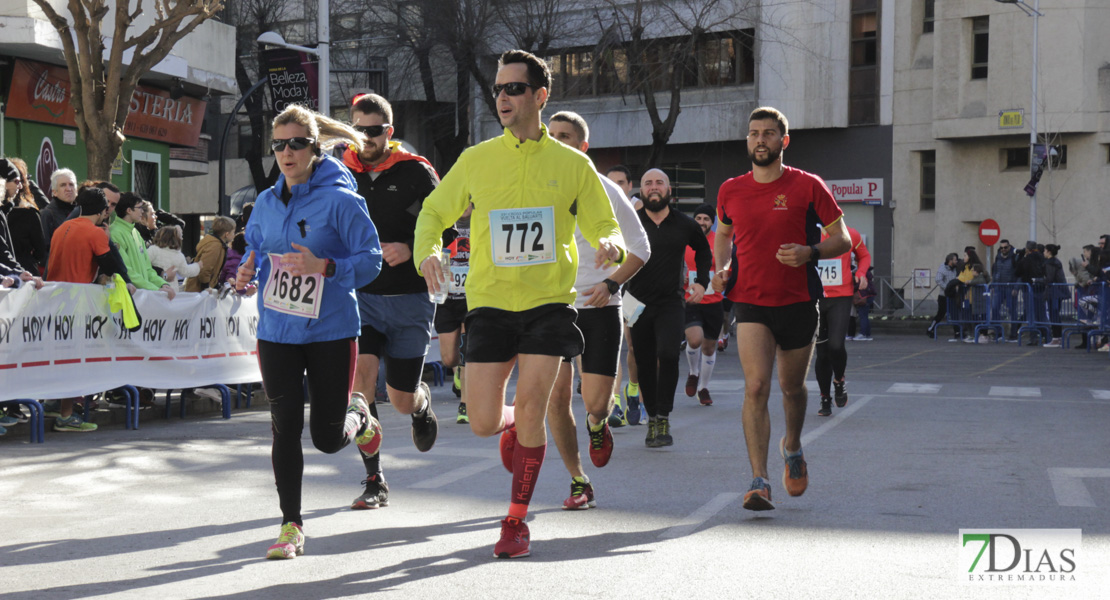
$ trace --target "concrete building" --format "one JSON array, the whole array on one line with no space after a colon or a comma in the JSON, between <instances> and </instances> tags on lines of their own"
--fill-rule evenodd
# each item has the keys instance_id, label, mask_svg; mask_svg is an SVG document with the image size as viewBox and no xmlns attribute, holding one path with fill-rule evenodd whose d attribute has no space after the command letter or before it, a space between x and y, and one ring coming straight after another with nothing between
<instances>
[{"instance_id":1,"label":"concrete building","mask_svg":"<svg viewBox=\"0 0 1110 600\"><path fill-rule=\"evenodd\" d=\"M758 106L771 105L781 109L790 121L791 146L783 153L786 164L816 173L831 183L845 208L847 223L864 234L874 256L875 275L888 276L891 271L891 160L894 88L894 0L817 0L813 2L728 0L712 5L717 14L699 22L709 25L694 49L694 68L681 92L680 113L660 164L670 175L682 209L691 210L702 202L715 203L717 190L725 180L751 170L744 140L749 112ZM652 125L643 97L628 87L629 27L606 3L585 3L593 6L575 35L558 39L546 55L556 79L545 117L561 110L573 110L586 118L591 127L590 155L601 170L619 163L630 167L637 179L644 169L652 141ZM681 3L644 2L646 37L680 45L692 31L675 25L680 20L666 17L669 9L679 9ZM482 140L501 133L500 125L479 101L474 103L474 138ZM655 93L661 118L666 118L671 92Z\"/></svg>"},{"instance_id":2,"label":"concrete building","mask_svg":"<svg viewBox=\"0 0 1110 600\"><path fill-rule=\"evenodd\" d=\"M1020 247L1030 235L1030 198L1022 189L1030 179L1030 127L1033 114L1032 93L1033 20L1014 5L988 0L953 2L911 0L898 2L895 22L893 148L894 275L904 281L917 269L933 274L948 252L961 252L965 246L976 246L986 261L987 251L977 238L978 225L987 218L999 222L1001 236ZM1102 0L1081 0L1070 2L1042 2L1039 32L1038 128L1042 142L1058 147L1058 158L1049 164L1038 187L1036 241L1060 244L1063 263L1110 229L1105 190L1110 188L1110 44L1104 32L1110 27L1110 7Z\"/></svg>"},{"instance_id":3,"label":"concrete building","mask_svg":"<svg viewBox=\"0 0 1110 600\"><path fill-rule=\"evenodd\" d=\"M112 181L122 189L139 192L161 209L179 213L196 213L216 202L199 196L190 182L208 173L208 137L201 133L206 104L213 98L234 92L234 27L208 20L178 43L168 56L143 77L135 94L125 130L128 137L113 169ZM80 179L87 176L87 153L73 121L73 109L68 97L70 87L59 35L32 0L0 0L0 86L3 90L4 117L0 130L0 153L23 158L40 184L56 166L72 168ZM153 10L147 10L135 20L131 32L147 28L153 20ZM112 44L113 19L103 20L106 47ZM62 16L69 16L67 4L61 0L50 2Z\"/></svg>"}]
</instances>

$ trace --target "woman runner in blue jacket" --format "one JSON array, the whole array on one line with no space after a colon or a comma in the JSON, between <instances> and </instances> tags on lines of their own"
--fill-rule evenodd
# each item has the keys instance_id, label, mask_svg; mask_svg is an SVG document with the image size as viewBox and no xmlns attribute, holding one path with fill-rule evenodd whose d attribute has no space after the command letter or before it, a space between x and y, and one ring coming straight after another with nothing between
<instances>
[{"instance_id":1,"label":"woman runner in blue jacket","mask_svg":"<svg viewBox=\"0 0 1110 600\"><path fill-rule=\"evenodd\" d=\"M273 121L272 148L282 174L273 187L260 193L245 231L247 255L237 271L236 288L241 290L257 275L259 290L258 356L264 389L271 403L273 443L272 460L282 515L281 534L265 555L270 559L292 558L303 553L301 490L304 464L301 443L304 421L305 381L310 401L310 431L314 446L325 453L335 453L354 441L365 454L372 455L380 448L381 426L370 414L366 399L352 390L360 325L355 289L371 282L379 273L382 261L378 235L348 169L323 151L340 140L358 149L365 138L350 127L295 104L280 113Z\"/></svg>"}]
</instances>

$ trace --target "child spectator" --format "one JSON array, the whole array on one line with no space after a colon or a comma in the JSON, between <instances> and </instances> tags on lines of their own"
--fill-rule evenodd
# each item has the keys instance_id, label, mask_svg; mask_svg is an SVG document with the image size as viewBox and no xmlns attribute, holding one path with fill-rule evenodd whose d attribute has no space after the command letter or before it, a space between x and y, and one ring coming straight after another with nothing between
<instances>
[{"instance_id":1,"label":"child spectator","mask_svg":"<svg viewBox=\"0 0 1110 600\"><path fill-rule=\"evenodd\" d=\"M226 282L230 281L233 283L236 278L237 270L240 262L246 250L246 244L244 232L240 231L233 239L229 247L224 265L220 275L220 282Z\"/></svg>"},{"instance_id":2,"label":"child spectator","mask_svg":"<svg viewBox=\"0 0 1110 600\"><path fill-rule=\"evenodd\" d=\"M153 235L153 243L148 249L148 255L153 266L163 271L164 277L175 291L180 291L179 277L195 277L201 270L203 266L202 260L189 264L181 250L183 235L181 229L176 226L165 226L156 230Z\"/></svg>"}]
</instances>

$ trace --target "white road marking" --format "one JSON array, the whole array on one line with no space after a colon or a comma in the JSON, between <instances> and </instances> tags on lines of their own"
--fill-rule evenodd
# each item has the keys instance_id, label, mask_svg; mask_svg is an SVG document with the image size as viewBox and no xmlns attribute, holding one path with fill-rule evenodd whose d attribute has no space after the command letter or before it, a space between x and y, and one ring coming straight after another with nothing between
<instances>
[{"instance_id":1,"label":"white road marking","mask_svg":"<svg viewBox=\"0 0 1110 600\"><path fill-rule=\"evenodd\" d=\"M887 391L887 393L931 394L936 394L940 392L941 384L926 384L904 383L894 383Z\"/></svg>"},{"instance_id":2,"label":"white road marking","mask_svg":"<svg viewBox=\"0 0 1110 600\"><path fill-rule=\"evenodd\" d=\"M991 386L989 393L990 396L1017 397L1041 397L1041 389L1036 387L1019 387L997 386Z\"/></svg>"},{"instance_id":3,"label":"white road marking","mask_svg":"<svg viewBox=\"0 0 1110 600\"><path fill-rule=\"evenodd\" d=\"M712 391L739 391L743 389L744 385L744 379L711 379L707 387Z\"/></svg>"},{"instance_id":4,"label":"white road marking","mask_svg":"<svg viewBox=\"0 0 1110 600\"><path fill-rule=\"evenodd\" d=\"M503 468L500 458L482 461L475 463L449 471L441 475L414 484L408 487L416 489L436 489L475 475L489 469L494 467Z\"/></svg>"},{"instance_id":5,"label":"white road marking","mask_svg":"<svg viewBox=\"0 0 1110 600\"><path fill-rule=\"evenodd\" d=\"M803 450L815 440L845 420L845 419L868 403L875 396L867 395L862 396L857 399L850 399L848 406L842 409L837 409L832 418L827 420L820 426L802 435L801 441ZM771 457L778 457L778 441L772 440ZM806 416L812 423L813 416Z\"/></svg>"},{"instance_id":6,"label":"white road marking","mask_svg":"<svg viewBox=\"0 0 1110 600\"><path fill-rule=\"evenodd\" d=\"M741 493L730 493L719 494L685 518L678 524L664 531L659 535L659 539L670 539L687 536L734 501L741 497Z\"/></svg>"},{"instance_id":7,"label":"white road marking","mask_svg":"<svg viewBox=\"0 0 1110 600\"><path fill-rule=\"evenodd\" d=\"M1110 400L1110 390L1096 390L1092 389L1089 390L1091 394L1095 399L1102 400Z\"/></svg>"},{"instance_id":8,"label":"white road marking","mask_svg":"<svg viewBox=\"0 0 1110 600\"><path fill-rule=\"evenodd\" d=\"M1080 507L1096 507L1094 500L1081 479L1086 478L1110 478L1110 469L1100 468L1049 468L1047 471L1059 506Z\"/></svg>"}]
</instances>

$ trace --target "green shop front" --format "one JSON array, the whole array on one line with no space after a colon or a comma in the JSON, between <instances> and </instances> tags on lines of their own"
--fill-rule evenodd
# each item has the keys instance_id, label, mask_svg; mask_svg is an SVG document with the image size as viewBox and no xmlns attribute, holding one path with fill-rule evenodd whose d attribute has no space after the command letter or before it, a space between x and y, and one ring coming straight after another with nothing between
<instances>
[{"instance_id":1,"label":"green shop front","mask_svg":"<svg viewBox=\"0 0 1110 600\"><path fill-rule=\"evenodd\" d=\"M50 175L56 168L70 168L80 181L88 178L86 146L76 127L71 99L72 88L67 68L23 59L0 59L0 81L9 83L3 94L4 109L0 155L22 158L28 165L29 174L44 190L48 188ZM161 209L169 208L170 173L169 164L171 147L191 147L197 144L205 109L204 101L188 97L172 98L169 92L140 85L133 95L124 132L127 138L113 165L111 181L123 191L135 191Z\"/></svg>"}]
</instances>

